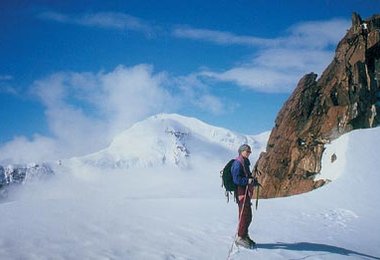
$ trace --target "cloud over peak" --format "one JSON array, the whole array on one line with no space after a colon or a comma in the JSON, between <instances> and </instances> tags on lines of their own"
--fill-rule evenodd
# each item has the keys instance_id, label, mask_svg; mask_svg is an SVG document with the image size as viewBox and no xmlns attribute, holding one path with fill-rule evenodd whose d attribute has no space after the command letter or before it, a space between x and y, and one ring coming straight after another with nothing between
<instances>
[{"instance_id":1,"label":"cloud over peak","mask_svg":"<svg viewBox=\"0 0 380 260\"><path fill-rule=\"evenodd\" d=\"M129 127L136 122L158 113L172 112L183 106L192 106L210 113L220 113L223 109L223 105L218 98L207 92L207 87L195 78L190 76L180 77L171 77L165 72L155 72L152 65L140 64L130 67L120 65L108 72L101 71L96 73L90 72L57 72L35 81L29 90L43 105L47 123L50 130L50 136L43 136L36 134L30 139L20 136L0 147L0 161L17 162L25 162L60 159L94 152L106 147L115 135ZM175 86L176 91L170 91L171 86Z\"/></svg>"},{"instance_id":2,"label":"cloud over peak","mask_svg":"<svg viewBox=\"0 0 380 260\"><path fill-rule=\"evenodd\" d=\"M46 121L50 130L50 137L36 135L30 140L24 137L17 137L12 141L0 147L1 161L7 161L26 162L44 160L49 160L90 153L105 147L116 134L130 126L134 123L156 113L169 111L173 110L173 97L164 87L166 78L165 73L154 73L152 65L141 64L132 67L118 66L113 71L96 73L88 72L79 73L75 72L58 72L36 81L32 84L30 91L42 104L45 108ZM45 154L46 149L51 152Z\"/></svg>"}]
</instances>

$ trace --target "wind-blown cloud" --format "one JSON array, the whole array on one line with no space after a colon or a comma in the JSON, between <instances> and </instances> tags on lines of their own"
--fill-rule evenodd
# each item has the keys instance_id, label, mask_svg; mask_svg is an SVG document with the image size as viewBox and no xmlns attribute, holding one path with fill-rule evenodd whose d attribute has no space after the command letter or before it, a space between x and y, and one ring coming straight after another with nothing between
<instances>
[{"instance_id":1,"label":"wind-blown cloud","mask_svg":"<svg viewBox=\"0 0 380 260\"><path fill-rule=\"evenodd\" d=\"M193 107L197 108L205 112L210 113L214 115L220 115L224 113L228 109L225 105L220 98L212 94L209 89L210 89L209 85L199 78L199 74L195 73L190 74L190 75L173 78L171 84L178 88L181 98L177 99L181 102L182 106Z\"/></svg>"},{"instance_id":2,"label":"wind-blown cloud","mask_svg":"<svg viewBox=\"0 0 380 260\"><path fill-rule=\"evenodd\" d=\"M32 139L29 139L23 136L19 136L15 137L12 141L6 143L0 147L0 164L24 163L39 162L57 159L61 157L58 157L64 154L62 149L53 138L46 137L39 135L34 135Z\"/></svg>"},{"instance_id":3,"label":"wind-blown cloud","mask_svg":"<svg viewBox=\"0 0 380 260\"><path fill-rule=\"evenodd\" d=\"M312 50L300 49L297 51L293 49L284 49L268 49L260 51L256 57L250 63L235 67L222 72L215 72L208 70L198 73L199 77L204 77L211 78L218 81L227 81L232 82L240 86L261 92L272 93L287 93L291 92L302 75L309 72L321 72L332 58L333 53L331 51L319 50Z\"/></svg>"},{"instance_id":4,"label":"wind-blown cloud","mask_svg":"<svg viewBox=\"0 0 380 260\"><path fill-rule=\"evenodd\" d=\"M335 47L339 41L344 35L351 24L350 20L342 19L332 19L325 21L312 21L301 23L295 25L290 27L287 31L289 34L289 36L285 38L285 45L289 47L300 47L308 49L321 49L329 47Z\"/></svg>"},{"instance_id":5,"label":"wind-blown cloud","mask_svg":"<svg viewBox=\"0 0 380 260\"><path fill-rule=\"evenodd\" d=\"M152 36L156 34L158 27L154 26L147 22L141 19L124 13L112 12L104 12L88 14L76 15L71 15L54 12L50 11L39 14L39 18L58 22L63 23L77 24L83 26L96 27L108 29L125 30L141 32L148 36Z\"/></svg>"},{"instance_id":6,"label":"wind-blown cloud","mask_svg":"<svg viewBox=\"0 0 380 260\"><path fill-rule=\"evenodd\" d=\"M172 34L174 37L190 39L195 40L205 41L217 44L224 45L237 45L258 46L262 45L271 46L279 43L275 40L262 38L258 37L248 36L241 36L228 32L194 28L181 26L177 26L177 27L173 29Z\"/></svg>"},{"instance_id":7,"label":"wind-blown cloud","mask_svg":"<svg viewBox=\"0 0 380 260\"><path fill-rule=\"evenodd\" d=\"M172 30L172 34L174 37L208 42L223 45L240 45L263 48L294 47L321 48L336 44L341 37L344 30L348 28L350 24L348 20L338 19L334 19L326 21L314 21L301 23L291 26L286 32L289 36L282 36L275 38L267 38L243 35L237 35L233 33L222 31L194 28L186 26L177 26Z\"/></svg>"},{"instance_id":8,"label":"wind-blown cloud","mask_svg":"<svg viewBox=\"0 0 380 260\"><path fill-rule=\"evenodd\" d=\"M136 122L142 120L151 115L164 112L172 112L184 106L192 106L209 113L220 113L223 109L223 103L216 97L207 92L207 87L191 76L179 77L171 77L165 72L154 73L152 65L141 64L132 67L118 66L113 71L96 73L58 72L36 81L32 85L30 91L42 104L45 108L46 121L50 130L50 136L35 135L30 139L20 136L0 147L0 162L24 162L53 160L82 155L97 151L107 146L115 135L126 129ZM171 92L173 86L177 89Z\"/></svg>"},{"instance_id":9,"label":"wind-blown cloud","mask_svg":"<svg viewBox=\"0 0 380 260\"><path fill-rule=\"evenodd\" d=\"M36 135L30 141L24 137L18 137L0 148L1 160L6 161L26 162L62 158L69 156L85 154L96 151L106 146L117 133L124 130L137 121L141 120L155 113L169 111L174 108L174 97L165 89L166 73L154 73L151 65L140 64L133 67L119 66L110 72L88 73L60 72L34 82L30 90L40 101L44 105L46 119L51 133L50 137Z\"/></svg>"},{"instance_id":10,"label":"wind-blown cloud","mask_svg":"<svg viewBox=\"0 0 380 260\"><path fill-rule=\"evenodd\" d=\"M101 72L97 74L89 73L59 73L35 83L33 89L47 109L48 122L55 135L60 139L69 141L74 139L73 145L78 141L72 136L77 136L78 140L86 140L90 143L94 140L99 139L108 140L117 133L125 129L135 122L142 119L151 114L170 107L172 97L162 86L166 76L162 73L154 74L151 66L143 64L128 68L120 66L108 73ZM95 138L99 135L103 138Z\"/></svg>"},{"instance_id":11,"label":"wind-blown cloud","mask_svg":"<svg viewBox=\"0 0 380 260\"><path fill-rule=\"evenodd\" d=\"M270 39L250 36L241 36L227 32L198 29L186 27L178 27L174 29L172 35L175 37L208 42L220 45L239 45L252 47L252 52L254 52L254 58L249 62L221 71L204 70L197 75L201 78L205 77L213 79L217 81L225 81L232 82L240 86L261 92L281 92L288 93L292 91L296 85L298 80L305 74L310 72L321 73L331 60L334 54L333 49L349 27L351 22L341 19L333 19L326 21L315 21L302 23L292 26L285 32L285 36Z\"/></svg>"},{"instance_id":12,"label":"wind-blown cloud","mask_svg":"<svg viewBox=\"0 0 380 260\"><path fill-rule=\"evenodd\" d=\"M290 91L290 86L293 84L295 76L294 74L287 73L283 73L276 71L272 69L251 67L247 66L248 67L239 67L233 68L224 72L218 72L206 71L199 74L200 77L208 77L218 81L225 81L232 82L238 85L252 89L260 92L279 93L285 93Z\"/></svg>"}]
</instances>

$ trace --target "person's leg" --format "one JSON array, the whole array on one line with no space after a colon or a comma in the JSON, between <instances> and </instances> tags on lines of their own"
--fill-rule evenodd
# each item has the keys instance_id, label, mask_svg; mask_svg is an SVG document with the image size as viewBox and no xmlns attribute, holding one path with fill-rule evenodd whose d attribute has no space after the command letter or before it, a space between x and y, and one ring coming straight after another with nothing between
<instances>
[{"instance_id":1,"label":"person's leg","mask_svg":"<svg viewBox=\"0 0 380 260\"><path fill-rule=\"evenodd\" d=\"M252 218L252 214L251 203L249 199L246 200L244 205L243 206L244 200L244 199L240 201L239 200L238 206L239 204L239 216L240 222L239 220L238 236L242 238L246 238L248 235L248 228L251 222ZM244 209L241 208L245 207L244 208Z\"/></svg>"}]
</instances>

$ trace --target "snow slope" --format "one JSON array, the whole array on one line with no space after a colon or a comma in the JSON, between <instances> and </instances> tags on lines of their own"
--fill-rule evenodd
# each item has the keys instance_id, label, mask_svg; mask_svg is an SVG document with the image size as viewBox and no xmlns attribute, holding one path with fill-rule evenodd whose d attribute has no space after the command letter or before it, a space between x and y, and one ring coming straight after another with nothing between
<instances>
[{"instance_id":1,"label":"snow slope","mask_svg":"<svg viewBox=\"0 0 380 260\"><path fill-rule=\"evenodd\" d=\"M103 167L72 163L73 169L65 165L56 169L56 177L43 182L35 182L12 194L8 201L0 203L0 259L226 259L236 231L237 209L234 203L227 204L220 183L219 171L223 166L221 162L230 159L217 157L213 160L201 156L193 166L184 168L171 164L156 168L131 167L127 168L110 168L105 172ZM231 259L380 259L380 210L377 206L380 192L377 186L380 181L378 155L380 151L380 128L352 132L337 140L327 147L323 162L322 176L329 176L333 181L324 187L309 193L291 197L266 200L260 200L250 231L259 246L254 250L234 249ZM331 164L331 155L335 152L338 159Z\"/></svg>"},{"instance_id":2,"label":"snow slope","mask_svg":"<svg viewBox=\"0 0 380 260\"><path fill-rule=\"evenodd\" d=\"M110 146L99 152L86 156L80 158L76 158L78 163L105 168L109 168L152 167L156 167L164 165L176 165L183 168L191 166L193 158L199 158L209 160L234 156L238 147L243 143L247 143L253 147L256 156L265 149L265 145L269 136L269 132L256 136L238 134L226 129L209 125L197 119L186 117L176 114L159 114L137 123L127 130L115 137Z\"/></svg>"}]
</instances>

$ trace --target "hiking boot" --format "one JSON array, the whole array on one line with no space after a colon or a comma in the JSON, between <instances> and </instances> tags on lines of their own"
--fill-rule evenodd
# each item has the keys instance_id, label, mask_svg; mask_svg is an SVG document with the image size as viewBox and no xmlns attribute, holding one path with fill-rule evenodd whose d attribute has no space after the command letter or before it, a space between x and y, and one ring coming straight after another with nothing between
<instances>
[{"instance_id":1,"label":"hiking boot","mask_svg":"<svg viewBox=\"0 0 380 260\"><path fill-rule=\"evenodd\" d=\"M249 236L248 234L246 238L251 244L251 247L254 247L256 244Z\"/></svg>"},{"instance_id":2,"label":"hiking boot","mask_svg":"<svg viewBox=\"0 0 380 260\"><path fill-rule=\"evenodd\" d=\"M235 243L237 246L241 246L247 248L252 248L252 246L251 241L246 238L238 237L235 242Z\"/></svg>"}]
</instances>

